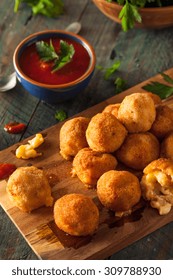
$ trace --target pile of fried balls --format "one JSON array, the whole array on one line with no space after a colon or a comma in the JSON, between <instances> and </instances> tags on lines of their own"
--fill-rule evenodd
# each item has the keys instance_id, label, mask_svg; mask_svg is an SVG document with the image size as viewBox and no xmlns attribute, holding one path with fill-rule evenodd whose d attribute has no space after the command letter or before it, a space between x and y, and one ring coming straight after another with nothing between
<instances>
[{"instance_id":1,"label":"pile of fried balls","mask_svg":"<svg viewBox=\"0 0 173 280\"><path fill-rule=\"evenodd\" d=\"M71 176L77 176L80 181L88 188L93 188L101 205L107 209L114 212L116 216L121 217L132 214L134 206L140 202L141 198L149 202L152 207L157 209L160 215L164 215L170 212L173 202L173 110L162 102L160 98L156 95L151 93L133 93L125 97L121 103L107 105L102 112L98 113L90 118L79 116L68 120L62 124L60 131L60 153L62 157L72 163ZM81 236L91 235L95 233L99 226L99 210L93 199L83 194L74 193L65 195L56 200L54 206L54 217L56 225L62 230L70 235ZM12 179L9 179L7 187L8 192L10 192L11 186ZM49 198L46 202L49 206L52 201L49 193Z\"/></svg>"}]
</instances>

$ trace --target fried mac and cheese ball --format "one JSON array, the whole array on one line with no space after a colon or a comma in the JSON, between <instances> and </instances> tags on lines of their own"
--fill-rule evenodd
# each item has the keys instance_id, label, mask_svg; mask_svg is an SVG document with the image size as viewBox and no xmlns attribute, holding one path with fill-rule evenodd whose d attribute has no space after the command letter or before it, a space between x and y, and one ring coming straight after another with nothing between
<instances>
[{"instance_id":1,"label":"fried mac and cheese ball","mask_svg":"<svg viewBox=\"0 0 173 280\"><path fill-rule=\"evenodd\" d=\"M89 148L85 148L81 150L80 150L73 160L73 164L72 175L73 176L77 175L80 180L86 185L91 186L95 186L100 176L107 171L113 169L115 169L117 165L117 161L115 157L113 155L105 153L94 151Z\"/></svg>"},{"instance_id":2,"label":"fried mac and cheese ball","mask_svg":"<svg viewBox=\"0 0 173 280\"><path fill-rule=\"evenodd\" d=\"M131 213L133 206L134 206L140 201L141 195L141 190L139 181L137 177L131 173L127 171L122 171L112 170L103 174L99 179L97 183L97 194L100 201L105 207L113 211L114 211L116 216L121 216L126 215Z\"/></svg>"},{"instance_id":3,"label":"fried mac and cheese ball","mask_svg":"<svg viewBox=\"0 0 173 280\"><path fill-rule=\"evenodd\" d=\"M151 131L157 138L162 139L169 133L173 130L173 110L169 107L166 105L160 105L156 107L156 118L153 124L152 123Z\"/></svg>"},{"instance_id":4,"label":"fried mac and cheese ball","mask_svg":"<svg viewBox=\"0 0 173 280\"><path fill-rule=\"evenodd\" d=\"M29 166L31 167L20 167L15 170L9 178L8 182L7 183L7 192L10 198L19 209L25 212L30 212L33 210L45 205L46 206L52 206L53 202L53 198L51 195L51 188L46 177L43 172L43 171L33 166Z\"/></svg>"},{"instance_id":5,"label":"fried mac and cheese ball","mask_svg":"<svg viewBox=\"0 0 173 280\"><path fill-rule=\"evenodd\" d=\"M124 125L128 131L132 133L137 132L144 132L149 131L154 121L156 116L156 112L155 105L153 99L149 94L141 93L133 93L133 94L126 96L121 103L120 107L118 111L118 118Z\"/></svg>"},{"instance_id":6,"label":"fried mac and cheese ball","mask_svg":"<svg viewBox=\"0 0 173 280\"><path fill-rule=\"evenodd\" d=\"M160 154L160 146L159 142L156 137L152 134L148 132L144 132L146 133L138 133L128 134L124 142L121 147L117 150L115 154L118 160L127 166L134 169L138 170L142 170L152 161L158 158Z\"/></svg>"},{"instance_id":7,"label":"fried mac and cheese ball","mask_svg":"<svg viewBox=\"0 0 173 280\"><path fill-rule=\"evenodd\" d=\"M85 133L90 120L89 118L81 117L76 117L65 122L61 128L60 131L60 153L64 158L68 160L75 156L79 150L83 148L88 146L86 139Z\"/></svg>"},{"instance_id":8,"label":"fried mac and cheese ball","mask_svg":"<svg viewBox=\"0 0 173 280\"><path fill-rule=\"evenodd\" d=\"M82 236L93 235L97 229L99 224L99 211L97 207L91 198L87 196L80 194L67 194L58 199L55 203L54 208L54 219L57 226L63 231L71 235L76 236Z\"/></svg>"},{"instance_id":9,"label":"fried mac and cheese ball","mask_svg":"<svg viewBox=\"0 0 173 280\"><path fill-rule=\"evenodd\" d=\"M127 134L127 131L125 127L118 121L116 117L109 113L99 113L92 117L92 118L90 122L86 131L86 136L89 147L93 150L101 152L109 153L113 152L119 148L123 142Z\"/></svg>"},{"instance_id":10,"label":"fried mac and cheese ball","mask_svg":"<svg viewBox=\"0 0 173 280\"><path fill-rule=\"evenodd\" d=\"M117 119L118 115L118 111L120 106L120 103L116 103L118 104L110 104L106 106L102 112L104 113L107 112L105 113L110 113L113 114Z\"/></svg>"},{"instance_id":11,"label":"fried mac and cheese ball","mask_svg":"<svg viewBox=\"0 0 173 280\"><path fill-rule=\"evenodd\" d=\"M154 94L150 92L146 92L145 94L147 94L153 99L154 103L156 106L162 103L162 101L160 97L156 94Z\"/></svg>"},{"instance_id":12,"label":"fried mac and cheese ball","mask_svg":"<svg viewBox=\"0 0 173 280\"><path fill-rule=\"evenodd\" d=\"M161 157L169 158L173 160L173 130L171 133L166 136L163 140L161 144L161 154L160 152Z\"/></svg>"},{"instance_id":13,"label":"fried mac and cheese ball","mask_svg":"<svg viewBox=\"0 0 173 280\"><path fill-rule=\"evenodd\" d=\"M141 181L142 194L144 198L145 199L149 201L152 207L157 209L160 215L164 215L170 212L171 208L173 205L173 160L164 158L160 158L150 163L144 170L144 174Z\"/></svg>"}]
</instances>

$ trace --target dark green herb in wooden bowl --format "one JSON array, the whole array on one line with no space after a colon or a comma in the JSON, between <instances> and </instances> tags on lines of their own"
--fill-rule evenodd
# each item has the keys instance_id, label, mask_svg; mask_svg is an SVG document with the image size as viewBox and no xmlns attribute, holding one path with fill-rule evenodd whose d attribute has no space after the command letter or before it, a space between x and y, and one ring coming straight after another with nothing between
<instances>
[{"instance_id":1,"label":"dark green herb in wooden bowl","mask_svg":"<svg viewBox=\"0 0 173 280\"><path fill-rule=\"evenodd\" d=\"M130 29L134 27L145 28L163 28L173 26L173 0L92 0L101 12L111 19L121 24L124 31L128 31Z\"/></svg>"}]
</instances>

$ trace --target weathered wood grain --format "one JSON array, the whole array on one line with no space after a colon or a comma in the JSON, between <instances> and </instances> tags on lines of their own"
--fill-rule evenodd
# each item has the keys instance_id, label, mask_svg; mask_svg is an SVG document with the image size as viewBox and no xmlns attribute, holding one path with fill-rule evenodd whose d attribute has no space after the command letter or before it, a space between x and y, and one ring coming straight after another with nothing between
<instances>
[{"instance_id":1,"label":"weathered wood grain","mask_svg":"<svg viewBox=\"0 0 173 280\"><path fill-rule=\"evenodd\" d=\"M80 35L84 37L91 42L96 52L97 64L106 68L112 65L115 60L120 59L122 65L115 75L125 79L127 89L151 77L161 71L171 68L173 64L172 47L173 43L172 28L167 28L163 30L156 30L134 29L127 33L122 32L121 26L113 22L104 16L94 5L90 0L75 1L65 0L65 14L56 19L49 19L42 16L31 17L31 11L24 6L17 14L13 14L13 7L14 1L8 0L0 0L0 75L13 72L12 58L13 52L18 42L28 35L34 32L45 29L57 28L64 29L70 22L78 20L82 22L82 29ZM70 117L110 97L114 96L115 92L115 88L113 82L114 78L108 81L103 80L103 72L96 69L93 77L87 89L83 92L73 101L55 105L54 106L41 102L27 93L19 84L16 88L6 93L0 93L0 151L36 133L56 124L54 114L57 109L64 109ZM151 258L156 259L173 258L173 245L172 239L173 224L171 223L160 230L121 251L115 254L112 258L123 259L132 259L136 258L143 259ZM33 259L37 258L13 224L0 207L0 259ZM4 124L12 120L21 121L27 124L27 129L23 135L10 135L4 132L3 128ZM113 53L114 59L111 58Z\"/></svg>"}]
</instances>

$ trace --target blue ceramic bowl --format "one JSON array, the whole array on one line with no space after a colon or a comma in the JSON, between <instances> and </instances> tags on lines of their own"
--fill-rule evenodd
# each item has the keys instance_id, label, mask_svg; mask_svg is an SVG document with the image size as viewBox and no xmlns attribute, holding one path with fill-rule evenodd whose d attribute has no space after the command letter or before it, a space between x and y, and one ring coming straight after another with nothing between
<instances>
[{"instance_id":1,"label":"blue ceramic bowl","mask_svg":"<svg viewBox=\"0 0 173 280\"><path fill-rule=\"evenodd\" d=\"M61 102L72 99L78 94L86 88L93 74L95 67L96 62L96 58L95 53L93 48L85 39L80 36L70 32L59 30L45 30L31 35L26 38L21 42L19 44L16 48L13 57L13 62L17 77L19 81L26 90L32 95L48 103L56 103ZM78 43L82 45L87 51L89 55L90 59L89 65L85 73L75 80L71 82L63 84L55 85L41 83L34 80L27 76L22 70L20 66L20 58L23 51L30 45L39 41L52 38L54 37L61 38L62 40L69 39Z\"/></svg>"}]
</instances>

